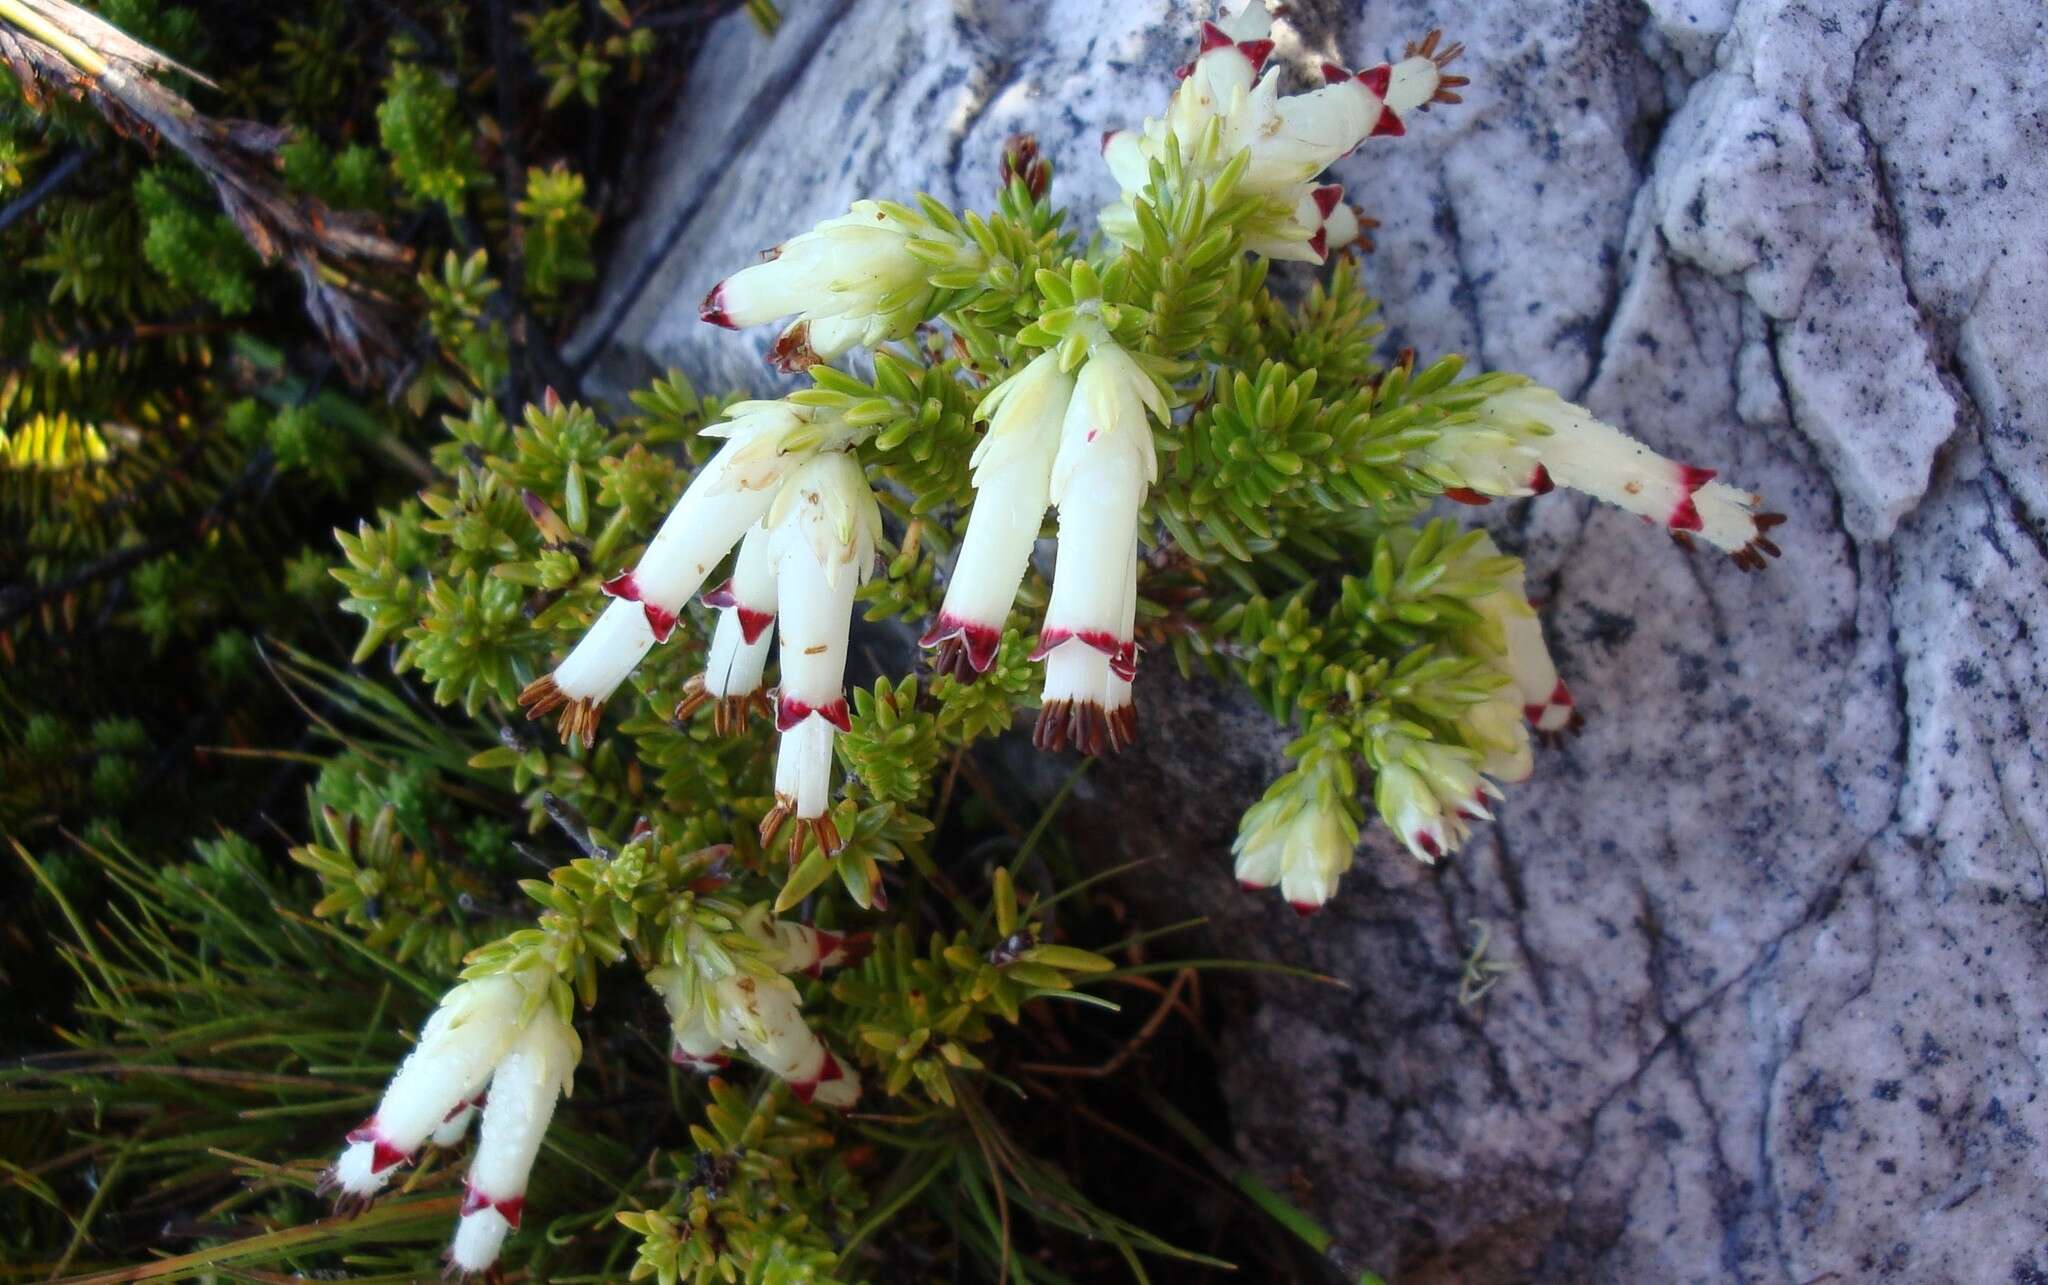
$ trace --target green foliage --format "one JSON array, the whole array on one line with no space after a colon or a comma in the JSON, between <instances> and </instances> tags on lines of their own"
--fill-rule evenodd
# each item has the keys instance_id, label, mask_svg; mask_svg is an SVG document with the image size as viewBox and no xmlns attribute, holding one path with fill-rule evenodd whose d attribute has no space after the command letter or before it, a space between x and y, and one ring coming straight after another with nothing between
<instances>
[{"instance_id":1,"label":"green foliage","mask_svg":"<svg viewBox=\"0 0 2048 1285\"><path fill-rule=\"evenodd\" d=\"M1008 819L970 752L1038 702L1031 639L1050 585L1029 567L987 672L905 673L885 633L933 618L953 575L994 390L1044 353L1071 374L1111 343L1128 353L1160 460L1138 527L1136 631L1145 648L1241 687L1297 732L1289 769L1247 816L1245 848L1316 855L1326 884L1348 867L1369 792L1390 821L1432 793L1463 809L1497 745L1477 713L1504 698L1502 611L1520 563L1424 509L1461 480L1432 452L1520 380L1378 351L1377 306L1349 258L1290 307L1246 254L1280 217L1214 128L1152 166L1122 244L1079 241L1045 191L1049 165L1012 164L993 211L959 212L928 196L858 208L901 236L898 275L863 316L873 364L819 362L804 328L776 347L778 363L807 371L808 448L830 424L878 491L881 571L859 593L882 675L854 691L826 814L793 822L755 692L705 708L709 610L687 605L670 638L562 745L523 722L520 701L595 621L706 459L725 406L673 372L612 410L580 400L552 339L597 267L608 175L582 169L668 59L673 23L619 3L353 6L304 0L251 31L208 32L186 11L124 0L105 13L224 75L221 104L291 127L260 148L286 206L368 212L406 230L409 259L354 270L302 253L282 272L248 220L221 208L205 161L122 148L79 103L0 113L0 179L76 162L79 176L0 239L22 271L1 284L0 482L4 658L63 639L104 649L50 690L46 661L6 671L0 821L57 851L17 850L44 913L61 921L81 1002L62 1038L97 1061L32 1060L0 1078L16 1094L0 1108L52 1160L20 1181L44 1206L9 1235L52 1277L84 1264L106 1192L201 1216L207 1242L173 1268L421 1276L455 1207L453 1157L433 1149L370 1214L321 1222L310 1189L437 993L456 978L533 977L528 1006L580 1024L590 1091L550 1134L531 1203L548 1221L508 1242L504 1266L532 1278L795 1283L909 1278L938 1258L973 1258L1019 1280L1064 1280L1017 1241L1103 1245L1143 1280L1140 1253L1213 1266L1099 1207L1004 1124L1001 1103L1048 1069L1025 1052L1077 1012L1116 1018L1105 987L1143 982L1142 931L1100 952L1082 948L1086 881ZM262 764L273 776L207 804L219 826L182 861L146 862L122 836L195 761ZM871 1095L854 1119L811 1105L820 1084L766 1052L791 1024ZM306 782L308 840L271 861L251 838L279 795ZM337 341L344 304L391 316L404 350L369 363ZM135 718L94 674L141 662L176 699ZM678 1069L704 1035L763 1064L701 1081ZM637 970L669 1009L667 1028L617 998ZM745 1025L768 992L789 1007L772 1031ZM346 663L328 598L362 625ZM1176 989L1105 1075L1175 1009ZM90 922L77 908L96 886L111 894Z\"/></svg>"},{"instance_id":2,"label":"green foliage","mask_svg":"<svg viewBox=\"0 0 2048 1285\"><path fill-rule=\"evenodd\" d=\"M695 1154L674 1159L678 1192L659 1208L619 1212L617 1222L641 1238L629 1279L709 1285L737 1279L760 1285L835 1285L840 1246L866 1201L861 1185L847 1169L831 1132L818 1128L808 1113L789 1111L781 1093L773 1090L750 1101L735 1085L713 1078L702 1124L691 1126Z\"/></svg>"},{"instance_id":3,"label":"green foliage","mask_svg":"<svg viewBox=\"0 0 2048 1285\"><path fill-rule=\"evenodd\" d=\"M413 200L440 205L452 218L461 216L468 193L486 181L477 161L477 146L451 76L403 58L393 64L384 84L385 96L376 113L380 140L389 157L390 171Z\"/></svg>"},{"instance_id":4,"label":"green foliage","mask_svg":"<svg viewBox=\"0 0 2048 1285\"><path fill-rule=\"evenodd\" d=\"M525 194L514 208L522 223L525 282L527 289L548 301L557 298L568 284L592 279L596 272L591 256L591 240L596 218L584 202L584 179L559 162L551 170L529 169Z\"/></svg>"}]
</instances>

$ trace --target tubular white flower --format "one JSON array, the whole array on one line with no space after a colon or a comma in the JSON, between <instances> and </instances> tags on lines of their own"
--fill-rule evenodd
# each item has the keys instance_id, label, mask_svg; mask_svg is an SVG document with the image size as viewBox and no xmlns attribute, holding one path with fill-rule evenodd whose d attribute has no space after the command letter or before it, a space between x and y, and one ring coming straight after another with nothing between
<instances>
[{"instance_id":1,"label":"tubular white flower","mask_svg":"<svg viewBox=\"0 0 2048 1285\"><path fill-rule=\"evenodd\" d=\"M579 736L591 744L602 704L656 643L667 640L685 603L749 528L761 520L784 481L819 450L843 447L850 438L850 428L834 413L782 401L738 403L729 410L727 421L703 430L705 436L725 438L725 444L695 475L636 565L603 585L614 600L595 626L553 673L532 682L519 696L530 718L562 708L559 729L565 740Z\"/></svg>"},{"instance_id":2,"label":"tubular white flower","mask_svg":"<svg viewBox=\"0 0 2048 1285\"><path fill-rule=\"evenodd\" d=\"M803 1021L796 987L783 977L764 978L742 974L718 984L731 1025L730 1032L738 1046L766 1070L787 1082L800 1101L838 1109L849 1109L860 1096L861 1083L858 1071L841 1063Z\"/></svg>"},{"instance_id":3,"label":"tubular white flower","mask_svg":"<svg viewBox=\"0 0 2048 1285\"><path fill-rule=\"evenodd\" d=\"M1779 551L1767 533L1784 520L1781 515L1758 512L1760 497L1714 481L1714 471L1670 460L1550 390L1524 384L1490 397L1477 408L1475 423L1451 427L1419 459L1424 468L1454 485L1454 498L1483 501L1483 497L1541 494L1558 484L1580 490L1665 527L1684 544L1697 537L1730 554L1744 569L1754 569Z\"/></svg>"},{"instance_id":4,"label":"tubular white flower","mask_svg":"<svg viewBox=\"0 0 2048 1285\"><path fill-rule=\"evenodd\" d=\"M762 826L764 844L791 814L809 825L827 851L838 847L837 836L826 819L834 734L851 726L842 682L854 593L872 571L880 525L879 512L861 467L848 452L834 452L814 457L788 481L767 518L777 586L780 676L775 722L782 737L777 760L776 807ZM801 837L792 835L793 852Z\"/></svg>"},{"instance_id":5,"label":"tubular white flower","mask_svg":"<svg viewBox=\"0 0 2048 1285\"><path fill-rule=\"evenodd\" d=\"M690 718L703 704L713 704L715 730L722 736L744 728L753 709L767 710L763 681L775 620L776 574L769 533L764 525L757 522L741 541L732 576L719 586L700 595L703 603L719 610L704 672L689 679L685 697L674 712L678 720Z\"/></svg>"},{"instance_id":6,"label":"tubular white flower","mask_svg":"<svg viewBox=\"0 0 2048 1285\"><path fill-rule=\"evenodd\" d=\"M785 369L801 369L861 345L871 345L908 332L922 312L907 305L929 292L926 266L909 248L914 233L875 201L856 201L847 215L828 220L777 247L769 260L738 272L713 288L700 307L701 319L728 328L746 327L793 315L799 318L777 346L774 360Z\"/></svg>"},{"instance_id":7,"label":"tubular white flower","mask_svg":"<svg viewBox=\"0 0 2048 1285\"><path fill-rule=\"evenodd\" d=\"M1136 601L1137 549L1133 541L1125 581L1124 607L1118 636L1120 640L1118 653L1108 658L1109 673L1104 687L1105 723L1111 752L1119 752L1136 741L1137 723L1133 692L1138 653L1134 635Z\"/></svg>"},{"instance_id":8,"label":"tubular white flower","mask_svg":"<svg viewBox=\"0 0 2048 1285\"><path fill-rule=\"evenodd\" d=\"M581 1046L573 1029L558 1016L552 1002L544 1002L504 1054L491 1078L489 1098L483 1109L479 1142L469 1170L460 1222L449 1256L454 1266L465 1272L481 1272L495 1262L504 1238L520 1225L529 1174L559 1098L570 1093Z\"/></svg>"},{"instance_id":9,"label":"tubular white flower","mask_svg":"<svg viewBox=\"0 0 2048 1285\"><path fill-rule=\"evenodd\" d=\"M465 1114L483 1094L493 1070L521 1030L520 1019L529 989L513 976L495 975L458 984L443 999L421 1033L420 1040L393 1077L375 1113L347 1135L348 1144L329 1177L346 1197L367 1198L381 1190L397 1166L410 1160L427 1138Z\"/></svg>"},{"instance_id":10,"label":"tubular white flower","mask_svg":"<svg viewBox=\"0 0 2048 1285\"><path fill-rule=\"evenodd\" d=\"M808 1027L800 1014L800 998L793 984L780 975L738 970L714 978L700 977L690 970L667 966L649 971L648 978L669 1008L674 1038L673 1061L709 1070L730 1064L723 1050L737 1046L765 1070L788 1082L800 1101L841 1109L850 1108L859 1098L861 1082L857 1071L841 1062ZM800 925L787 925L801 931L791 936L795 950L770 962L811 971L848 962L863 954L867 939L818 934L832 943L823 954L810 950L801 937L815 932ZM775 924L767 930L779 940L784 926Z\"/></svg>"},{"instance_id":11,"label":"tubular white flower","mask_svg":"<svg viewBox=\"0 0 2048 1285\"><path fill-rule=\"evenodd\" d=\"M1135 538L1137 516L1156 473L1156 457L1148 415L1166 416L1165 400L1148 374L1116 344L1101 338L1085 361L1063 418L1060 445L1051 470L1050 498L1058 508L1058 548L1052 594L1032 659L1049 659L1035 742L1056 749L1070 743L1092 755L1121 748L1108 723L1110 661L1134 665L1128 621L1134 608Z\"/></svg>"},{"instance_id":12,"label":"tubular white flower","mask_svg":"<svg viewBox=\"0 0 2048 1285\"><path fill-rule=\"evenodd\" d=\"M1404 762L1394 761L1382 766L1375 783L1375 803L1382 818L1414 856L1430 865L1462 844L1468 829L1458 814L1447 810L1422 773Z\"/></svg>"},{"instance_id":13,"label":"tubular white flower","mask_svg":"<svg viewBox=\"0 0 2048 1285\"><path fill-rule=\"evenodd\" d=\"M728 1044L723 1015L718 1006L714 979L702 976L703 961L693 969L666 965L648 971L647 980L661 997L670 1016L672 1036L671 1060L676 1064L707 1072L720 1069L731 1063L724 1051Z\"/></svg>"},{"instance_id":14,"label":"tubular white flower","mask_svg":"<svg viewBox=\"0 0 2048 1285\"><path fill-rule=\"evenodd\" d=\"M778 970L785 973L802 972L814 977L821 975L823 969L845 966L865 958L874 947L871 933L840 933L789 921L762 921L755 934L774 948L773 961Z\"/></svg>"},{"instance_id":15,"label":"tubular white flower","mask_svg":"<svg viewBox=\"0 0 2048 1285\"><path fill-rule=\"evenodd\" d=\"M1470 603L1497 635L1497 667L1508 676L1520 698L1524 718L1539 736L1553 737L1582 730L1584 721L1565 682L1560 678L1543 637L1540 621L1526 594L1525 573L1519 566L1502 578L1501 588Z\"/></svg>"},{"instance_id":16,"label":"tubular white flower","mask_svg":"<svg viewBox=\"0 0 2048 1285\"><path fill-rule=\"evenodd\" d=\"M940 647L936 668L967 681L992 666L1005 623L1028 567L1050 500L1050 478L1064 420L1075 390L1075 380L1062 371L1056 350L1041 354L985 396L976 415L990 422L971 459L976 498L940 612L919 644Z\"/></svg>"}]
</instances>

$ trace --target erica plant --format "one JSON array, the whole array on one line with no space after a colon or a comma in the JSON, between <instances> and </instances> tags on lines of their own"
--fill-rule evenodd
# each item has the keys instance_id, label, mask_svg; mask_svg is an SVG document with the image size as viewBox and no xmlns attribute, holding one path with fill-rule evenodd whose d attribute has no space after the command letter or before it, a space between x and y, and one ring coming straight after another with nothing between
<instances>
[{"instance_id":1,"label":"erica plant","mask_svg":"<svg viewBox=\"0 0 2048 1285\"><path fill-rule=\"evenodd\" d=\"M452 1261L485 1269L516 1225L538 1135L576 1063L575 1005L595 1002L602 966L631 962L662 1000L676 1065L721 1076L710 1098L726 1111L735 1054L765 1070L762 1092L798 1116L898 1096L969 1112L996 1020L1109 975L1109 959L1054 941L1044 908L994 872L985 909L934 875L930 817L942 765L1035 706L1038 747L1111 756L1141 735L1134 681L1148 651L1240 682L1296 732L1290 767L1243 817L1234 877L1311 913L1336 893L1371 811L1422 861L1452 853L1534 768L1536 744L1576 730L1582 719L1547 650L1519 560L1428 509L1579 489L1754 569L1776 551L1759 498L1668 458L1522 377L1380 353L1355 249L1369 224L1322 172L1352 149L1423 136L1422 112L1458 102L1457 48L1431 33L1396 61L1358 71L1324 66L1321 87L1285 95L1263 6L1205 26L1163 114L1102 141L1121 194L1085 241L1050 197L1051 165L1026 139L1011 144L996 209L961 214L930 198L863 200L727 278L702 303L705 322L735 328L782 323L770 360L808 382L779 401L704 402L677 377L646 391L623 426L549 396L514 426L484 402L451 423L442 484L346 539L349 609L445 702L460 701L497 742L467 766L575 832L587 855L526 886L544 910L537 924L482 946L331 1177L351 1196L370 1196L430 1139L453 1143L478 1101L483 1123ZM638 1275L807 1281L857 1273L837 1202L766 1222L689 1191L619 1218L643 1238ZM921 638L928 669L847 694L846 661L855 608ZM921 949L890 897L906 885L943 888L959 924ZM1333 267L1294 307L1267 288L1274 260ZM560 750L511 726L513 706L555 720ZM1186 852L1191 877L1226 877L1224 853Z\"/></svg>"}]
</instances>

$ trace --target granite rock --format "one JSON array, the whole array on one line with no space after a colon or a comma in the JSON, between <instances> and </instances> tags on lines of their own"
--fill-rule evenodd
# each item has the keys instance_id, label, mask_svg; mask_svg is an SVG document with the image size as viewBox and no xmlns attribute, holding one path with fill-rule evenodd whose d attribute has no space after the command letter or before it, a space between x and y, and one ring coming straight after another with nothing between
<instances>
[{"instance_id":1,"label":"granite rock","mask_svg":"<svg viewBox=\"0 0 2048 1285\"><path fill-rule=\"evenodd\" d=\"M1549 756L1455 861L1425 870L1376 832L1330 910L1308 922L1231 887L1227 847L1238 814L1275 772L1284 735L1228 690L1149 667L1139 681L1148 741L1090 776L1075 814L1106 840L1099 858L1158 857L1178 876L1133 881L1151 914L1209 913L1211 946L1331 972L1352 989L1261 982L1227 1035L1226 1085L1242 1151L1271 1176L1309 1175L1314 1208L1358 1258L1405 1281L2048 1281L2048 804L2042 747L2048 744L2048 166L2048 9L2018 0L1766 3L1761 0L1446 0L1414 7L1299 3L1281 58L1366 64L1435 24L1468 43L1469 100L1343 162L1337 175L1382 229L1369 270L1398 344L1539 376L1663 449L1760 490L1789 515L1782 560L1761 576L1674 547L1626 516L1562 494L1481 514L1529 563L1555 652L1591 722L1583 737ZM731 18L714 32L574 357L611 390L671 363L712 384L773 385L759 359L769 331L734 336L696 323L700 295L759 250L868 194L986 205L1002 138L1029 128L1060 167L1057 190L1084 219L1111 192L1094 140L1162 102L1197 15L1189 3L840 0L797 6L773 42ZM1458 982L1481 924L1507 973L1479 1004L1459 1005Z\"/></svg>"}]
</instances>

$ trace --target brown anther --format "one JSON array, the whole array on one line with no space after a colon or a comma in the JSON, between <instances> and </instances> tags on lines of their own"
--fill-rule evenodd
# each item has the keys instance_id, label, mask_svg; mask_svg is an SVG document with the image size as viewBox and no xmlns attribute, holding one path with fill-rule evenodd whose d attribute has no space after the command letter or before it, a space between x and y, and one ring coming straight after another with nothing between
<instances>
[{"instance_id":1,"label":"brown anther","mask_svg":"<svg viewBox=\"0 0 2048 1285\"><path fill-rule=\"evenodd\" d=\"M519 693L518 702L529 719L537 719L560 707L557 725L558 736L566 744L580 737L588 747L594 744L595 734L603 707L601 702L588 698L571 699L561 691L550 674L532 681Z\"/></svg>"},{"instance_id":2,"label":"brown anther","mask_svg":"<svg viewBox=\"0 0 2048 1285\"><path fill-rule=\"evenodd\" d=\"M1051 164L1041 156L1034 134L1026 133L1011 135L1005 142L999 166L999 192L1007 190L1012 181L1021 180L1034 201L1044 199L1051 179Z\"/></svg>"},{"instance_id":3,"label":"brown anther","mask_svg":"<svg viewBox=\"0 0 2048 1285\"><path fill-rule=\"evenodd\" d=\"M713 699L705 688L705 675L701 673L688 678L684 687L685 696L677 705L672 716L675 721L681 722L689 720L699 710Z\"/></svg>"},{"instance_id":4,"label":"brown anther","mask_svg":"<svg viewBox=\"0 0 2048 1285\"><path fill-rule=\"evenodd\" d=\"M1730 554L1731 560L1741 569L1747 571L1758 571L1764 568L1768 559L1781 556L1781 548L1764 533L1786 523L1786 516L1778 513L1763 513L1755 516L1754 523L1757 533L1748 544Z\"/></svg>"},{"instance_id":5,"label":"brown anther","mask_svg":"<svg viewBox=\"0 0 2048 1285\"><path fill-rule=\"evenodd\" d=\"M972 665L965 641L957 636L940 641L934 653L932 663L935 674L951 676L963 684L971 684L979 678L980 674Z\"/></svg>"},{"instance_id":6,"label":"brown anther","mask_svg":"<svg viewBox=\"0 0 2048 1285\"><path fill-rule=\"evenodd\" d=\"M804 373L824 360L809 344L809 322L799 321L788 328L780 335L764 358L777 369L785 373Z\"/></svg>"},{"instance_id":7,"label":"brown anther","mask_svg":"<svg viewBox=\"0 0 2048 1285\"><path fill-rule=\"evenodd\" d=\"M1680 547L1689 551L1694 547L1691 537L1687 532L1673 529L1668 532L1672 541Z\"/></svg>"},{"instance_id":8,"label":"brown anther","mask_svg":"<svg viewBox=\"0 0 2048 1285\"><path fill-rule=\"evenodd\" d=\"M835 853L843 846L843 841L829 813L808 821L812 834L816 839L822 851L828 854Z\"/></svg>"},{"instance_id":9,"label":"brown anther","mask_svg":"<svg viewBox=\"0 0 2048 1285\"><path fill-rule=\"evenodd\" d=\"M757 837L761 846L765 849L771 845L784 823L794 812L795 802L778 795L776 804L764 817L757 830Z\"/></svg>"},{"instance_id":10,"label":"brown anther","mask_svg":"<svg viewBox=\"0 0 2048 1285\"><path fill-rule=\"evenodd\" d=\"M557 723L557 734L566 746L581 738L586 748L594 747L595 735L602 711L602 703L588 698L578 698L567 703L563 708Z\"/></svg>"},{"instance_id":11,"label":"brown anther","mask_svg":"<svg viewBox=\"0 0 2048 1285\"><path fill-rule=\"evenodd\" d=\"M527 684L519 694L517 700L528 719L537 719L565 703L567 699L550 674L540 677Z\"/></svg>"}]
</instances>

